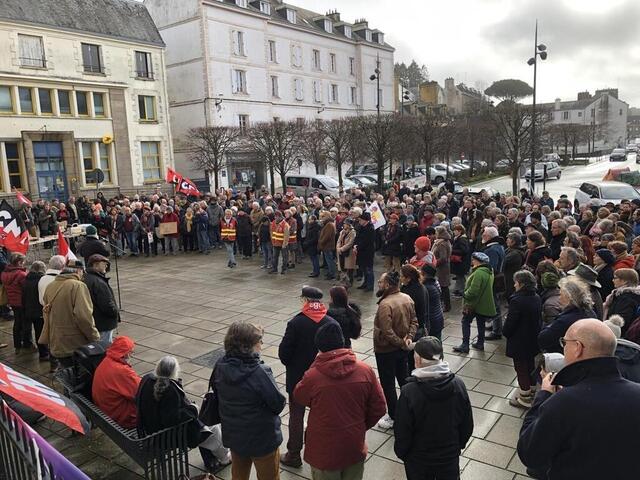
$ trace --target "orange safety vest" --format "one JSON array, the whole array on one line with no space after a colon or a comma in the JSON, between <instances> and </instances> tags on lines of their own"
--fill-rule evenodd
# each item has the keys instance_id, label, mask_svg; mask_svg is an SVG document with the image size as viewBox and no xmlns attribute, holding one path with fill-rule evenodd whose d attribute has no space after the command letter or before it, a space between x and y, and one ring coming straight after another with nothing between
<instances>
[{"instance_id":1,"label":"orange safety vest","mask_svg":"<svg viewBox=\"0 0 640 480\"><path fill-rule=\"evenodd\" d=\"M236 239L236 233L237 221L233 218L227 223L224 218L221 221L221 237L222 241L229 242L234 242Z\"/></svg>"},{"instance_id":2,"label":"orange safety vest","mask_svg":"<svg viewBox=\"0 0 640 480\"><path fill-rule=\"evenodd\" d=\"M284 241L284 237L285 227L289 224L283 219L280 223L276 224L275 220L271 222L272 231L271 235L272 245L275 247L282 247Z\"/></svg>"},{"instance_id":3,"label":"orange safety vest","mask_svg":"<svg viewBox=\"0 0 640 480\"><path fill-rule=\"evenodd\" d=\"M297 221L292 217L288 222L290 227L289 240L289 244L296 243L297 239Z\"/></svg>"}]
</instances>

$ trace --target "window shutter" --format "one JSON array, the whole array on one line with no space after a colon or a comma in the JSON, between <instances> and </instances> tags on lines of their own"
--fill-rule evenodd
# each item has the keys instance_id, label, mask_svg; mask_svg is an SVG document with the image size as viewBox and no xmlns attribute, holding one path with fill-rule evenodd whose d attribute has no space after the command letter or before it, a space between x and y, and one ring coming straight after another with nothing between
<instances>
[{"instance_id":1,"label":"window shutter","mask_svg":"<svg viewBox=\"0 0 640 480\"><path fill-rule=\"evenodd\" d=\"M232 73L232 79L231 77L232 83L232 93L238 93L238 73L236 70L232 70L231 75Z\"/></svg>"}]
</instances>

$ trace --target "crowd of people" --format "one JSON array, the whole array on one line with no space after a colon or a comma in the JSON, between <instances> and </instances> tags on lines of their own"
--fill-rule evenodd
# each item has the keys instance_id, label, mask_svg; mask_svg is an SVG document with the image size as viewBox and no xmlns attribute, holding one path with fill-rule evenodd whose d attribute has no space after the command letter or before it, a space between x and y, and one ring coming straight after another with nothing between
<instances>
[{"instance_id":1,"label":"crowd of people","mask_svg":"<svg viewBox=\"0 0 640 480\"><path fill-rule=\"evenodd\" d=\"M58 222L89 224L85 241L72 247L84 261L52 256L47 269L42 262L33 262L27 270L23 254L0 255L1 278L7 313L12 310L16 353L36 352L54 368L70 366L74 350L90 342L100 342L108 351L94 379L94 396L100 407L120 424L150 433L187 419L193 419L191 447L200 446L205 464L212 469L231 462L233 479L248 479L253 464L260 479L278 479L279 463L297 468L307 461L315 479L362 479L366 453L365 432L374 426L395 432L395 454L404 462L407 479L457 479L459 474L459 457L473 431L473 415L465 385L448 367L442 342L445 315L460 305L461 342L450 350L460 356L506 338L504 354L512 360L519 389L509 403L527 411L518 445L519 456L535 479L640 477L640 464L633 455L633 439L640 423L634 408L640 397L640 200L593 208L589 205L574 206L566 196L533 195L524 190L517 195L455 193L449 181L439 192L428 186L410 188L404 184L378 195L354 189L334 198L312 193L306 199L290 193L273 195L265 189L223 190L195 199L161 194L48 203L39 201L18 211L28 229L37 227L41 235L56 229ZM312 279L326 269L330 301L325 305L321 288L304 286L300 313L289 321L277 353L286 370L286 398L260 357L264 328L240 321L230 325L224 343L226 354L216 365L209 383L219 399L220 425L205 425L181 388L176 358L161 358L154 372L140 379L127 362L135 346L132 339L114 336L120 317L107 275L112 255L207 254L224 247L227 268L237 268L239 255L244 268L258 268L280 275L308 264ZM350 344L362 334L361 310L350 294L358 281L358 289L377 293L378 302L372 335L377 373L355 357ZM280 453L282 439L280 414L289 402L287 451ZM372 215L372 203L383 215ZM247 260L260 255L259 265ZM310 410L305 434L305 410Z\"/></svg>"}]
</instances>

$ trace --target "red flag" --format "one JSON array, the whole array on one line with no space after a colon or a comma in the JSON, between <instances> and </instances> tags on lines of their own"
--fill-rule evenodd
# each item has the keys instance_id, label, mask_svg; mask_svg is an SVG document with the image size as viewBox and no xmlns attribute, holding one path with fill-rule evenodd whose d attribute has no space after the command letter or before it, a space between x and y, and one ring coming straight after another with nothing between
<instances>
[{"instance_id":1,"label":"red flag","mask_svg":"<svg viewBox=\"0 0 640 480\"><path fill-rule=\"evenodd\" d=\"M74 260L78 258L75 255L70 249L69 245L60 228L58 230L58 254L65 257L68 261L70 259Z\"/></svg>"},{"instance_id":2,"label":"red flag","mask_svg":"<svg viewBox=\"0 0 640 480\"><path fill-rule=\"evenodd\" d=\"M30 207L32 206L32 202L21 192L18 190L14 188L14 193L15 191L18 200L20 204L25 204Z\"/></svg>"},{"instance_id":3,"label":"red flag","mask_svg":"<svg viewBox=\"0 0 640 480\"><path fill-rule=\"evenodd\" d=\"M177 172L170 168L167 168L167 174L166 179L167 183L170 183L175 185L176 192L182 193L188 196L195 196L197 197L201 195L199 191L193 182L189 179L183 176Z\"/></svg>"},{"instance_id":4,"label":"red flag","mask_svg":"<svg viewBox=\"0 0 640 480\"><path fill-rule=\"evenodd\" d=\"M0 246L4 246L9 252L18 252L26 255L29 245L29 235L23 223L19 221L13 208L4 199L0 205Z\"/></svg>"}]
</instances>

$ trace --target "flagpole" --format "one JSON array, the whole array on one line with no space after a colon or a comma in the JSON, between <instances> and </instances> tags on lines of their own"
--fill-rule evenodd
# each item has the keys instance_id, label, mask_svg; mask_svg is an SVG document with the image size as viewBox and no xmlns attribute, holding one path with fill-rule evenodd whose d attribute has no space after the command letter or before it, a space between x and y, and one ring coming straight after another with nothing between
<instances>
[{"instance_id":1,"label":"flagpole","mask_svg":"<svg viewBox=\"0 0 640 480\"><path fill-rule=\"evenodd\" d=\"M107 243L111 246L112 251L114 254L114 262L116 277L116 283L118 296L118 300L119 310L122 310L122 306L121 295L119 275L118 264L118 260L119 252L125 253L125 251L121 249L107 239Z\"/></svg>"}]
</instances>

